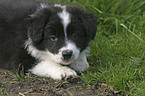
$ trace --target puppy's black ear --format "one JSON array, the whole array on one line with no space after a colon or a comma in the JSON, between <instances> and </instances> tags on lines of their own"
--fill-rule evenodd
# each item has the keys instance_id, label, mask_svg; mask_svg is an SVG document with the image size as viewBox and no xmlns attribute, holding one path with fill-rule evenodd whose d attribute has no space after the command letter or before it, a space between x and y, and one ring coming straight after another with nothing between
<instances>
[{"instance_id":1,"label":"puppy's black ear","mask_svg":"<svg viewBox=\"0 0 145 96\"><path fill-rule=\"evenodd\" d=\"M96 35L97 27L97 19L92 15L94 14L88 13L84 13L82 17L83 24L84 24L87 35L91 38L89 39L94 39L95 35Z\"/></svg>"},{"instance_id":2,"label":"puppy's black ear","mask_svg":"<svg viewBox=\"0 0 145 96\"><path fill-rule=\"evenodd\" d=\"M28 31L28 35L30 39L31 37L31 40L35 43L39 43L41 41L43 33L43 28L44 24L43 20L40 19L42 18L31 18L30 20L29 18Z\"/></svg>"},{"instance_id":3,"label":"puppy's black ear","mask_svg":"<svg viewBox=\"0 0 145 96\"><path fill-rule=\"evenodd\" d=\"M78 18L83 24L85 28L86 32L90 39L94 39L95 35L96 35L97 27L97 21L95 17L92 13L86 12L82 7L77 5L73 6L72 5L68 5L67 7L67 11L77 17L78 17Z\"/></svg>"},{"instance_id":4,"label":"puppy's black ear","mask_svg":"<svg viewBox=\"0 0 145 96\"><path fill-rule=\"evenodd\" d=\"M42 40L43 36L43 34L44 28L46 24L49 20L49 19L51 12L48 10L44 9L42 10L38 10L33 14L25 21L27 21L28 33L29 38L31 38L34 43L38 43Z\"/></svg>"}]
</instances>

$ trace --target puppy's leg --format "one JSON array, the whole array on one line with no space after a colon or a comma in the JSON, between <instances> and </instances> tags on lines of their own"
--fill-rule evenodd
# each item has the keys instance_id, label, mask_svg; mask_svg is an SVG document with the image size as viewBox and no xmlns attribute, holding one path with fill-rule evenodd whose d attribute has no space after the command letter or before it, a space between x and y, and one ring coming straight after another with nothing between
<instances>
[{"instance_id":1,"label":"puppy's leg","mask_svg":"<svg viewBox=\"0 0 145 96\"><path fill-rule=\"evenodd\" d=\"M81 72L85 70L89 67L89 65L87 61L86 51L85 53L85 51L81 53L77 61L71 64L70 67L76 70L77 71Z\"/></svg>"},{"instance_id":2,"label":"puppy's leg","mask_svg":"<svg viewBox=\"0 0 145 96\"><path fill-rule=\"evenodd\" d=\"M50 77L54 79L61 79L65 77L66 78L70 77L71 76L77 76L77 73L73 70L67 67L63 66L61 66L61 65L56 63L52 61L42 61L39 63L31 69L29 71L33 73L34 74L38 75L39 76L43 76Z\"/></svg>"}]
</instances>

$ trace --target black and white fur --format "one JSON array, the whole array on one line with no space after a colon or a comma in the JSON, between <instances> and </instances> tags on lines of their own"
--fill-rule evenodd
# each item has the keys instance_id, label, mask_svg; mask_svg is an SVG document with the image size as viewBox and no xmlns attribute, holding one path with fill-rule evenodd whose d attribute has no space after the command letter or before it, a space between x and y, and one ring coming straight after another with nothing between
<instances>
[{"instance_id":1,"label":"black and white fur","mask_svg":"<svg viewBox=\"0 0 145 96\"><path fill-rule=\"evenodd\" d=\"M64 6L57 4L51 4L36 2L29 0L0 0L0 67L3 68L13 70L21 69L23 67L25 71L29 71L36 75L50 77L54 79L61 79L64 77L77 76L75 70L81 72L89 67L86 57L88 51L88 47L90 42L94 37L96 33L96 20L92 14L85 11L79 6L74 6L68 5Z\"/></svg>"}]
</instances>

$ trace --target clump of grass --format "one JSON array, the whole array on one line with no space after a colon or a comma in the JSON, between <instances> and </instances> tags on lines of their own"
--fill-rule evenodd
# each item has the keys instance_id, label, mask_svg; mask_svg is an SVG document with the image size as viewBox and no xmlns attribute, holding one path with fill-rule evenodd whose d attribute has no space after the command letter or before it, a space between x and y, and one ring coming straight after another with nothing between
<instances>
[{"instance_id":1,"label":"clump of grass","mask_svg":"<svg viewBox=\"0 0 145 96\"><path fill-rule=\"evenodd\" d=\"M0 87L1 87L3 83L1 81L0 83Z\"/></svg>"},{"instance_id":2,"label":"clump of grass","mask_svg":"<svg viewBox=\"0 0 145 96\"><path fill-rule=\"evenodd\" d=\"M3 96L9 96L9 94L7 93L5 88L1 87L0 88L0 95Z\"/></svg>"},{"instance_id":3,"label":"clump of grass","mask_svg":"<svg viewBox=\"0 0 145 96\"><path fill-rule=\"evenodd\" d=\"M145 66L145 33L145 1L143 0L113 0L115 1L109 0L53 0L53 1L64 4L75 4L80 5L87 9L87 10L91 11L96 15L98 16L98 29L95 40L92 42L91 49L91 53L88 59L91 66L89 70L85 73L84 74L82 78L87 84L92 84L96 82L105 82L109 85L118 90L120 90L130 95L145 95L145 70L144 72Z\"/></svg>"}]
</instances>

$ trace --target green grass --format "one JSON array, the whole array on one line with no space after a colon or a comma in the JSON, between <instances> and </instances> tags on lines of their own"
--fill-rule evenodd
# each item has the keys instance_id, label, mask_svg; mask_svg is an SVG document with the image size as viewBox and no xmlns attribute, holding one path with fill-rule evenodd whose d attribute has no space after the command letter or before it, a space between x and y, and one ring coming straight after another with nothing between
<instances>
[{"instance_id":1,"label":"green grass","mask_svg":"<svg viewBox=\"0 0 145 96\"><path fill-rule=\"evenodd\" d=\"M123 91L123 92L128 94L129 95L137 95L144 96L145 94L145 1L143 0L89 0L53 0L53 1L64 4L77 4L82 6L87 10L92 12L96 15L98 16L98 28L97 33L95 39L92 43L91 48L91 52L89 57L88 60L91 66L84 74L82 78L87 84L93 84L96 82L105 82L110 86L117 90Z\"/></svg>"}]
</instances>

